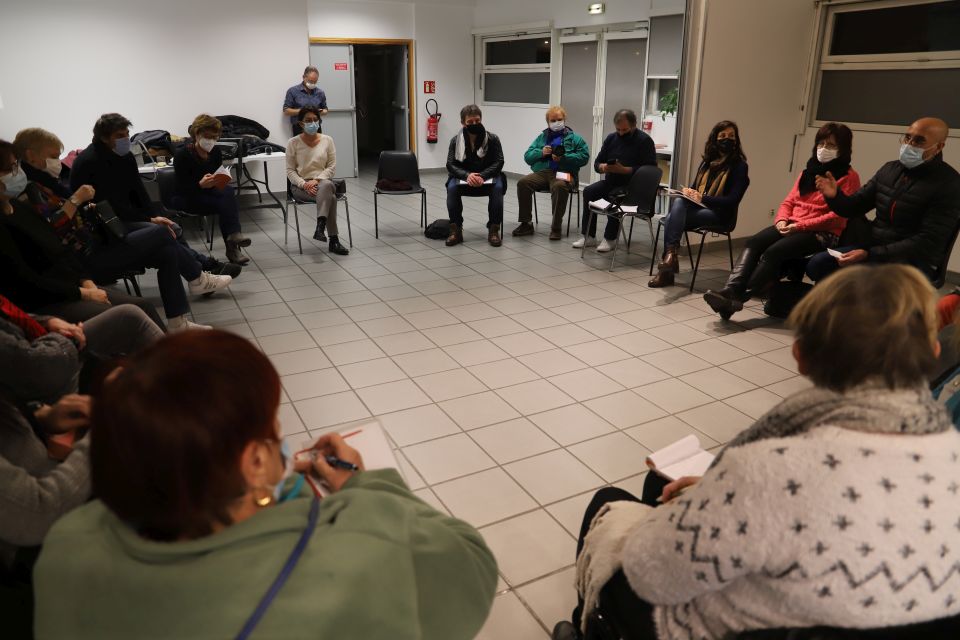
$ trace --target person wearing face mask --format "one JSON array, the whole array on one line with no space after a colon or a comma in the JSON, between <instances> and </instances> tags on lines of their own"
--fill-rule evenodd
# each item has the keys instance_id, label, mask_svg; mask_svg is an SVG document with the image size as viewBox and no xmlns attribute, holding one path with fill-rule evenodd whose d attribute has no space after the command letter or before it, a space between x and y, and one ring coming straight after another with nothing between
<instances>
[{"instance_id":1,"label":"person wearing face mask","mask_svg":"<svg viewBox=\"0 0 960 640\"><path fill-rule=\"evenodd\" d=\"M336 171L336 150L334 142L330 136L320 133L320 111L317 107L310 106L301 108L299 118L304 132L288 140L286 151L286 171L291 190L294 196L303 201L315 201L317 209L317 224L313 239L324 242L329 232L329 252L339 255L348 255L350 251L339 242L337 219L337 201L333 179Z\"/></svg>"},{"instance_id":2,"label":"person wearing face mask","mask_svg":"<svg viewBox=\"0 0 960 640\"><path fill-rule=\"evenodd\" d=\"M549 189L551 195L552 221L549 240L560 240L563 216L570 190L575 188L575 178L579 171L589 160L589 148L583 138L565 124L566 112L562 106L552 106L546 112L547 128L541 132L526 151L524 158L533 171L519 180L517 184L517 193L519 204L519 226L512 231L513 236L533 235L534 231L532 220L532 209L535 190ZM570 175L570 179L561 179L556 176L559 171Z\"/></svg>"},{"instance_id":3,"label":"person wearing face mask","mask_svg":"<svg viewBox=\"0 0 960 640\"><path fill-rule=\"evenodd\" d=\"M303 129L300 117L300 110L305 107L315 107L319 112L318 131L320 131L319 123L322 122L322 117L328 113L327 101L324 91L317 86L319 75L318 69L311 65L304 69L301 83L289 88L286 93L283 105L283 114L289 117L294 137L301 134Z\"/></svg>"},{"instance_id":4,"label":"person wearing face mask","mask_svg":"<svg viewBox=\"0 0 960 640\"><path fill-rule=\"evenodd\" d=\"M478 105L472 104L462 108L460 114L462 129L450 141L446 165L448 173L447 189L447 207L450 224L450 233L446 241L446 246L453 246L463 242L463 208L462 197L488 197L487 239L490 246L499 247L502 243L501 230L503 215L503 196L506 190L506 179L503 173L504 157L499 137L486 129L482 123L482 113Z\"/></svg>"},{"instance_id":5,"label":"person wearing face mask","mask_svg":"<svg viewBox=\"0 0 960 640\"><path fill-rule=\"evenodd\" d=\"M478 531L466 523L436 511L411 492L395 469L364 470L363 458L338 434L323 435L312 447L318 455L299 456L295 463L284 444L278 413L281 397L280 378L267 356L243 337L216 330L169 336L132 358L93 404L90 456L94 500L63 517L47 535L34 572L37 638L142 637L146 628L156 638L247 638L317 637L374 640L468 640L476 637L490 610L497 583L497 564ZM357 467L356 471L328 465L328 454ZM323 482L331 493L320 501L310 485ZM202 405L192 401L198 388L204 389ZM246 375L234 376L238 366Z\"/></svg>"},{"instance_id":6,"label":"person wearing face mask","mask_svg":"<svg viewBox=\"0 0 960 640\"><path fill-rule=\"evenodd\" d=\"M692 186L681 189L687 198L676 197L663 221L664 233L664 248L657 274L649 280L648 287L655 288L672 286L679 268L678 249L685 230L703 226L725 224L732 219L749 185L748 167L736 123L725 120L715 124L708 137L700 165L696 173Z\"/></svg>"},{"instance_id":7,"label":"person wearing face mask","mask_svg":"<svg viewBox=\"0 0 960 640\"><path fill-rule=\"evenodd\" d=\"M942 151L949 133L948 124L939 118L924 117L911 124L901 139L899 159L885 163L862 188L850 195L844 194L838 187L836 176L829 171L816 177L816 186L834 212L845 218L859 217L875 208L876 216L869 226L869 238L863 246L844 246L835 249L843 255L837 258L824 251L812 257L807 265L807 275L817 282L837 269L861 262L895 262L911 264L933 278L946 253L952 249L946 245L960 221L960 174L943 160Z\"/></svg>"},{"instance_id":8,"label":"person wearing face mask","mask_svg":"<svg viewBox=\"0 0 960 640\"><path fill-rule=\"evenodd\" d=\"M215 145L223 129L219 119L204 113L196 117L188 130L194 140L178 150L175 155L176 192L172 201L177 208L192 213L215 212L226 248L226 255L229 262L242 266L248 264L250 259L242 254L241 248L249 246L252 242L241 231L234 187L230 185L217 189L213 174L223 166L222 150Z\"/></svg>"},{"instance_id":9,"label":"person wearing face mask","mask_svg":"<svg viewBox=\"0 0 960 640\"><path fill-rule=\"evenodd\" d=\"M637 116L631 109L621 109L614 114L613 122L616 130L606 137L594 162L594 168L596 172L604 175L603 179L590 185L583 190L582 227L583 236L571 245L576 248L597 246L598 252L606 252L612 250L619 232L619 220L613 216L608 216L603 239L598 246L596 236L596 220L591 221L589 203L606 197L615 189L627 186L633 175L640 166L657 164L655 145L651 137L637 128Z\"/></svg>"},{"instance_id":10,"label":"person wearing face mask","mask_svg":"<svg viewBox=\"0 0 960 640\"><path fill-rule=\"evenodd\" d=\"M711 308L725 319L743 308L743 303L753 297L763 297L770 287L780 279L781 269L785 261L805 257L836 246L847 221L833 213L815 184L816 176L829 172L836 178L839 191L848 195L860 189L860 177L850 165L852 150L852 132L847 126L833 121L821 126L816 135L812 155L790 193L780 206L773 225L759 232L748 240L724 287L718 291L708 290L704 296Z\"/></svg>"},{"instance_id":11,"label":"person wearing face mask","mask_svg":"<svg viewBox=\"0 0 960 640\"><path fill-rule=\"evenodd\" d=\"M144 186L134 156L131 152L130 130L131 122L121 114L110 113L100 116L93 128L93 141L75 159L70 175L70 188L74 190L85 184L95 188L97 202L106 200L123 224L128 233L155 225L164 225L203 270L214 275L225 275L235 279L241 272L240 265L222 262L208 255L198 252L189 246L178 224L166 217L156 215L156 208Z\"/></svg>"},{"instance_id":12,"label":"person wearing face mask","mask_svg":"<svg viewBox=\"0 0 960 640\"><path fill-rule=\"evenodd\" d=\"M63 149L63 145L59 138L54 134L41 128L27 128L18 132L13 142L15 155L21 160L21 167L25 173L28 180L42 186L62 198L69 198L75 194L62 179L63 167L60 159Z\"/></svg>"}]
</instances>

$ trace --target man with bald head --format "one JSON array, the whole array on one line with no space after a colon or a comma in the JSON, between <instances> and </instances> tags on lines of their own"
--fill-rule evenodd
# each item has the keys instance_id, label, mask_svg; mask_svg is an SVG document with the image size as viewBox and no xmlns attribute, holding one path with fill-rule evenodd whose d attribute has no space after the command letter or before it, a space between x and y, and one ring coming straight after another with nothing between
<instances>
[{"instance_id":1,"label":"man with bald head","mask_svg":"<svg viewBox=\"0 0 960 640\"><path fill-rule=\"evenodd\" d=\"M848 196L837 190L837 182L829 172L816 178L816 184L834 213L846 218L857 218L876 208L876 217L868 226L868 231L857 245L837 247L841 257L835 257L826 252L815 255L808 263L807 274L814 282L822 279L838 268L861 262L891 262L911 264L919 268L929 277L933 277L937 267L951 247L947 245L960 220L960 174L943 160L942 153L950 129L942 119L928 117L915 121L901 138L899 159L885 163L860 190Z\"/></svg>"}]
</instances>

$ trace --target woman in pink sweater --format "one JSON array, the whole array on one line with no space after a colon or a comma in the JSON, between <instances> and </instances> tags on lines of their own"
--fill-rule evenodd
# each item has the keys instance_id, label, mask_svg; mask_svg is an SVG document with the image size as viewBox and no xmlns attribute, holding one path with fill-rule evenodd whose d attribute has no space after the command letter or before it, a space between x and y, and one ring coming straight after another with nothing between
<instances>
[{"instance_id":1,"label":"woman in pink sweater","mask_svg":"<svg viewBox=\"0 0 960 640\"><path fill-rule=\"evenodd\" d=\"M789 194L780 206L773 225L762 230L748 240L723 289L718 291L708 290L703 297L714 311L726 319L743 308L743 303L753 297L763 296L780 277L782 264L787 260L801 258L836 246L847 221L832 212L821 193L815 188L815 177L830 171L838 180L838 188L848 195L860 188L860 176L850 167L852 148L852 132L847 126L833 121L822 126L816 135L812 156Z\"/></svg>"}]
</instances>

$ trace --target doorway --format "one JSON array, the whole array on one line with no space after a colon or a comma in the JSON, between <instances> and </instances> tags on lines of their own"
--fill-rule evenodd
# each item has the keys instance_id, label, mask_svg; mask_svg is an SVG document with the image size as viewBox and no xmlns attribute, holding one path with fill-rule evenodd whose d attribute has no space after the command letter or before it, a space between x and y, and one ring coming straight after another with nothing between
<instances>
[{"instance_id":1,"label":"doorway","mask_svg":"<svg viewBox=\"0 0 960 640\"><path fill-rule=\"evenodd\" d=\"M329 112L323 119L322 130L334 139L337 151L337 177L357 177L361 159L375 162L382 150L416 150L412 134L415 130L414 114L410 106L413 102L412 56L413 40L310 39L310 62L320 70L320 85L326 93Z\"/></svg>"}]
</instances>

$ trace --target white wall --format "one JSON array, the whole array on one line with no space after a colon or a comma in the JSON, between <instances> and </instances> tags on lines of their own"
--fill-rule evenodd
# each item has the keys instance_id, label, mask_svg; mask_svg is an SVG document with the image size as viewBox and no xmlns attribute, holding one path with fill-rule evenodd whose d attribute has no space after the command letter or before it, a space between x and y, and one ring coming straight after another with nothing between
<instances>
[{"instance_id":1,"label":"white wall","mask_svg":"<svg viewBox=\"0 0 960 640\"><path fill-rule=\"evenodd\" d=\"M416 143L420 167L426 169L443 167L446 161L447 143L459 128L458 114L461 107L473 101L472 80L473 66L472 1L462 0L440 4L425 2L369 2L362 0L309 0L309 36L354 39L414 39L415 76L414 85L416 103L413 107L417 126ZM427 144L425 102L431 98L437 99L442 114L438 144ZM436 94L427 95L422 93L423 80L436 81Z\"/></svg>"},{"instance_id":2,"label":"white wall","mask_svg":"<svg viewBox=\"0 0 960 640\"><path fill-rule=\"evenodd\" d=\"M289 135L281 111L285 89L296 83L308 59L305 0L266 3L259 0L167 0L151 3L127 0L32 0L28 2L5 2L0 7L3 36L0 40L0 59L5 60L0 78L0 93L4 105L0 112L0 136L10 139L23 127L40 126L59 134L68 149L86 146L90 142L92 125L101 113L118 111L133 121L133 130L164 129L184 135L191 120L201 112L242 115L258 121L271 131L270 140L283 144ZM282 172L271 173L271 186L282 185Z\"/></svg>"},{"instance_id":3,"label":"white wall","mask_svg":"<svg viewBox=\"0 0 960 640\"><path fill-rule=\"evenodd\" d=\"M587 13L588 0L519 1L515 0L476 0L476 7L474 13L474 23L476 27L495 26L552 20L555 28L561 28L607 24L648 19L652 15L678 14L684 12L685 0L604 0L605 12L599 15L591 15Z\"/></svg>"}]
</instances>

